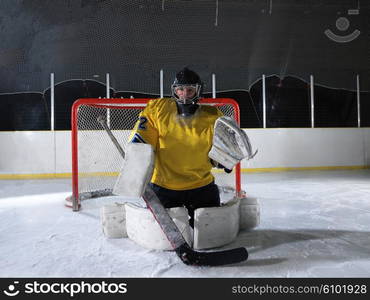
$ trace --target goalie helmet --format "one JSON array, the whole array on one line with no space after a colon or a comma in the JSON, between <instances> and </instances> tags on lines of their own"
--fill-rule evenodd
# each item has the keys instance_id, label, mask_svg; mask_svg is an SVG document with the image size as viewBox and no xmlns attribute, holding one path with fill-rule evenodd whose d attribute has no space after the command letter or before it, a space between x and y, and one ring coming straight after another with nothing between
<instances>
[{"instance_id":1,"label":"goalie helmet","mask_svg":"<svg viewBox=\"0 0 370 300\"><path fill-rule=\"evenodd\" d=\"M201 95L202 87L202 83L198 74L188 68L184 68L176 74L174 82L171 87L172 95L177 103L178 110L180 115L184 116L188 116L194 114L198 106L197 103Z\"/></svg>"}]
</instances>

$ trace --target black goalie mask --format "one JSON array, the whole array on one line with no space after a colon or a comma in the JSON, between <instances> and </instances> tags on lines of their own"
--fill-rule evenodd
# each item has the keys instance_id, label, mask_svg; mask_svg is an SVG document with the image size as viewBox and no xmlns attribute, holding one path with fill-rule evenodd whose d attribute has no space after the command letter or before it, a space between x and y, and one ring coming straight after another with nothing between
<instances>
[{"instance_id":1,"label":"black goalie mask","mask_svg":"<svg viewBox=\"0 0 370 300\"><path fill-rule=\"evenodd\" d=\"M189 116L195 113L198 107L198 101L201 96L202 88L202 83L197 73L186 68L177 73L174 82L171 87L172 95L176 101L178 109L179 114L183 116Z\"/></svg>"}]
</instances>

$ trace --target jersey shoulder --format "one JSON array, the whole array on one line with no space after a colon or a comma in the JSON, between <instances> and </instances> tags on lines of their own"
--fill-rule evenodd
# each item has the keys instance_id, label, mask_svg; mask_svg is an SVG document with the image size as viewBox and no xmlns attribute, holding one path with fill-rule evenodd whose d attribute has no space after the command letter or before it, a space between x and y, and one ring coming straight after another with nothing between
<instances>
[{"instance_id":1,"label":"jersey shoulder","mask_svg":"<svg viewBox=\"0 0 370 300\"><path fill-rule=\"evenodd\" d=\"M213 116L218 117L223 116L223 114L220 109L215 106L202 104L202 111L207 114Z\"/></svg>"},{"instance_id":2,"label":"jersey shoulder","mask_svg":"<svg viewBox=\"0 0 370 300\"><path fill-rule=\"evenodd\" d=\"M156 98L158 99L153 99L148 102L146 110L149 111L155 112L159 112L163 110L164 109L168 109L174 102L172 98Z\"/></svg>"}]
</instances>

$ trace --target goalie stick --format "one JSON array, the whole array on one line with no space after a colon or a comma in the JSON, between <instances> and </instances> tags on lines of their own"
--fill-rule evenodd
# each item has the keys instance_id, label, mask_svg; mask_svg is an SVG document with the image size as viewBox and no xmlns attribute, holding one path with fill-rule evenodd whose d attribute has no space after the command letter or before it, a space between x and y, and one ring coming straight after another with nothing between
<instances>
[{"instance_id":1,"label":"goalie stick","mask_svg":"<svg viewBox=\"0 0 370 300\"><path fill-rule=\"evenodd\" d=\"M174 250L181 260L184 263L188 265L205 266L216 266L237 263L244 261L248 259L248 252L246 248L242 247L211 252L204 252L193 250L186 241L174 222L152 189L147 185L144 191L143 198L151 212L169 241ZM99 116L97 120L105 130L111 139L113 143L124 159L125 156L124 151L107 125L104 116Z\"/></svg>"}]
</instances>

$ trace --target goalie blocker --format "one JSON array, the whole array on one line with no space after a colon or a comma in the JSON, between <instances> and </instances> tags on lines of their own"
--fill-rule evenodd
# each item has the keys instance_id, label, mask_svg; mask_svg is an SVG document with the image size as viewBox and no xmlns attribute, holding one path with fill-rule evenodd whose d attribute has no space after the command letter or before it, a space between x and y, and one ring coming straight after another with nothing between
<instances>
[{"instance_id":1,"label":"goalie blocker","mask_svg":"<svg viewBox=\"0 0 370 300\"><path fill-rule=\"evenodd\" d=\"M208 155L211 159L219 164L223 167L230 170L238 163L243 159L251 159L256 155L257 151L253 154L251 145L247 135L237 124L232 118L226 116L222 116L216 120L214 127L213 145Z\"/></svg>"}]
</instances>

